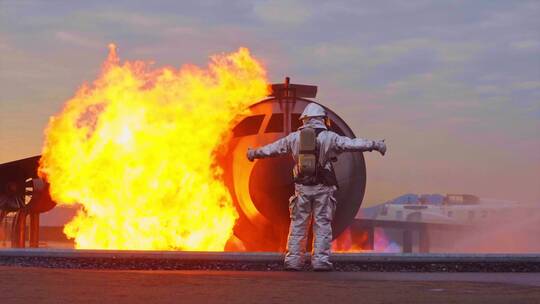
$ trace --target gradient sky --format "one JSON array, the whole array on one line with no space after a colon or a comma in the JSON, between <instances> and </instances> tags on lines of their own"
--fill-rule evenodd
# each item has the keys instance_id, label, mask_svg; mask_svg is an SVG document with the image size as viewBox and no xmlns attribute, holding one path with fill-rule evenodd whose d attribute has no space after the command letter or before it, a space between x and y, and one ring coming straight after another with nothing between
<instances>
[{"instance_id":1,"label":"gradient sky","mask_svg":"<svg viewBox=\"0 0 540 304\"><path fill-rule=\"evenodd\" d=\"M107 43L116 42L121 58L154 61L157 66L191 63L205 65L210 54L230 52L241 46L247 46L266 65L271 81L281 81L286 74L296 83L317 84L319 88L318 100L342 116L360 138L387 138L389 152L383 159L375 153L367 154L368 184L366 200L368 204L385 201L403 193L472 193L484 197L540 203L540 1L427 1L419 0L397 1L192 1L16 1L0 0L0 163L39 154L48 117L59 111L64 103L83 82L94 80L107 53Z\"/></svg>"}]
</instances>

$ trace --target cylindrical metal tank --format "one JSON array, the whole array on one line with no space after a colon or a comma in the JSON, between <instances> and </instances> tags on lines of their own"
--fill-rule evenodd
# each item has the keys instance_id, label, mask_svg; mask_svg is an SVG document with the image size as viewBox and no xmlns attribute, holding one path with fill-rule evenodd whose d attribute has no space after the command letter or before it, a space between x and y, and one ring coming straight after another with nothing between
<instances>
[{"instance_id":1,"label":"cylindrical metal tank","mask_svg":"<svg viewBox=\"0 0 540 304\"><path fill-rule=\"evenodd\" d=\"M294 164L291 156L263 159L250 162L246 159L247 147L258 147L272 142L296 130L302 124L299 120L300 114L311 100L302 98L289 97L285 99L269 98L250 106L251 113L236 125L229 143L229 147L224 164L225 179L237 208L240 217L235 228L235 234L243 243L247 251L283 251L285 246L288 228L290 222L288 208L289 199L294 191L292 172ZM334 165L339 185L336 197L338 202L333 227L334 239L347 228L355 216L361 204L364 194L366 182L366 169L362 152L342 153ZM332 125L331 130L339 134L353 138L354 134L350 128L336 113L325 106Z\"/></svg>"}]
</instances>

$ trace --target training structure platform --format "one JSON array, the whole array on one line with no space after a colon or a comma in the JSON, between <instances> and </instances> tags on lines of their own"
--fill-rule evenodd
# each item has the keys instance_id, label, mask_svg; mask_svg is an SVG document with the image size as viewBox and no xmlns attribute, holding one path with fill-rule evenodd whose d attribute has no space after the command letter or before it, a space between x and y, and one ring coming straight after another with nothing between
<instances>
[{"instance_id":1,"label":"training structure platform","mask_svg":"<svg viewBox=\"0 0 540 304\"><path fill-rule=\"evenodd\" d=\"M169 251L136 251L102 250L48 249L0 249L0 266L14 266L60 268L107 269L156 269L187 270L191 269L226 270L282 270L283 253L253 252L191 252ZM540 272L540 254L412 254L390 253L334 253L331 259L337 271L407 271L430 272ZM305 258L309 262L309 254ZM305 269L310 269L307 263Z\"/></svg>"}]
</instances>

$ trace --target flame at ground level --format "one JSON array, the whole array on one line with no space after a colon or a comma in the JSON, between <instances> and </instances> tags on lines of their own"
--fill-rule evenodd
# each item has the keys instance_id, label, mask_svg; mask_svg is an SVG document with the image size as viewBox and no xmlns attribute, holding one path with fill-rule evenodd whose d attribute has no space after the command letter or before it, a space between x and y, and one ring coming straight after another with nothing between
<instances>
[{"instance_id":1,"label":"flame at ground level","mask_svg":"<svg viewBox=\"0 0 540 304\"><path fill-rule=\"evenodd\" d=\"M82 204L84 208L64 229L67 236L75 239L76 248L111 249L138 249L223 250L227 240L231 237L237 214L229 193L221 178L222 170L215 160L218 153L225 149L230 127L246 111L248 105L267 95L266 72L244 47L234 53L212 56L207 69L190 66L154 69L150 64L138 61L121 63L112 44L102 72L92 85L83 85L67 103L61 113L51 118L47 129L40 166L40 175L49 180L52 198L64 204Z\"/></svg>"}]
</instances>

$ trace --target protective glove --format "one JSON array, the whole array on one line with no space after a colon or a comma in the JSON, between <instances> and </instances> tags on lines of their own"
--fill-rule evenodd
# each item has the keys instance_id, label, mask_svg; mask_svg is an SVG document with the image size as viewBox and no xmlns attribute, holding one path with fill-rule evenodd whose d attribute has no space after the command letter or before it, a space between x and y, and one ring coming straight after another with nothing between
<instances>
[{"instance_id":1,"label":"protective glove","mask_svg":"<svg viewBox=\"0 0 540 304\"><path fill-rule=\"evenodd\" d=\"M382 140L378 140L373 142L373 149L378 151L382 155L384 156L386 152L387 148L386 144L384 139Z\"/></svg>"},{"instance_id":2,"label":"protective glove","mask_svg":"<svg viewBox=\"0 0 540 304\"><path fill-rule=\"evenodd\" d=\"M246 154L248 160L252 162L255 158L255 149L251 148L248 148L247 152L247 156Z\"/></svg>"}]
</instances>

